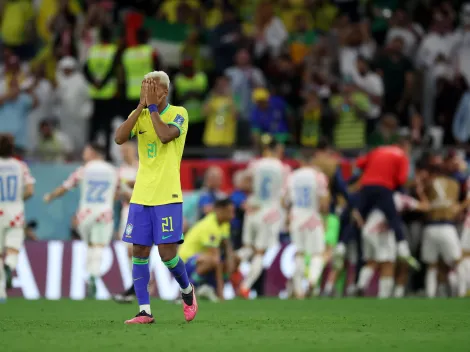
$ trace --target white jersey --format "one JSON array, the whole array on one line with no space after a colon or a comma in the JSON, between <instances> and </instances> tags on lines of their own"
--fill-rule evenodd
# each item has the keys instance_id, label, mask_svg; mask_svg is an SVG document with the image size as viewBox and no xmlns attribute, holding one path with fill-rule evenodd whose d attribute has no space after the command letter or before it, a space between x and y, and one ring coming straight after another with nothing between
<instances>
[{"instance_id":1,"label":"white jersey","mask_svg":"<svg viewBox=\"0 0 470 352\"><path fill-rule=\"evenodd\" d=\"M279 159L273 158L261 158L251 163L248 168L253 178L253 190L251 199L249 201L254 205L262 207L267 206L276 205L280 206L290 168L284 164Z\"/></svg>"},{"instance_id":2,"label":"white jersey","mask_svg":"<svg viewBox=\"0 0 470 352\"><path fill-rule=\"evenodd\" d=\"M107 212L112 214L116 193L119 187L119 177L118 172L114 166L106 161L98 160L94 160L79 168L63 183L63 187L70 189L79 185L81 194L80 199L79 210L92 213L99 212Z\"/></svg>"},{"instance_id":3,"label":"white jersey","mask_svg":"<svg viewBox=\"0 0 470 352\"><path fill-rule=\"evenodd\" d=\"M310 167L302 167L292 172L287 181L287 195L289 200L292 205L292 211L295 212L303 211L319 213L319 199L327 195L328 193L328 180L326 175L320 171Z\"/></svg>"},{"instance_id":4,"label":"white jersey","mask_svg":"<svg viewBox=\"0 0 470 352\"><path fill-rule=\"evenodd\" d=\"M35 180L31 175L30 171L27 165L23 162L13 158L0 158L0 219L2 217L12 224L17 221L24 222L24 202L23 198L25 186L30 184L34 184Z\"/></svg>"},{"instance_id":5,"label":"white jersey","mask_svg":"<svg viewBox=\"0 0 470 352\"><path fill-rule=\"evenodd\" d=\"M367 235L374 234L379 234L385 232L389 230L386 218L382 211L375 208L369 215L365 224L363 232ZM393 196L396 209L400 212L407 210L414 210L418 208L419 202L417 199L401 193L395 192Z\"/></svg>"}]
</instances>

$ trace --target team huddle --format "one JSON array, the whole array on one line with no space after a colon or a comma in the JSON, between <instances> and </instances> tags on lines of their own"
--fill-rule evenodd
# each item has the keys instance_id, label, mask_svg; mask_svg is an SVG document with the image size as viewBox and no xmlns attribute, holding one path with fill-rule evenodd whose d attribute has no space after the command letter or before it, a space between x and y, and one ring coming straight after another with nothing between
<instances>
[{"instance_id":1,"label":"team huddle","mask_svg":"<svg viewBox=\"0 0 470 352\"><path fill-rule=\"evenodd\" d=\"M294 170L282 162L278 144L270 138L262 143L261 157L250 163L245 172L250 181L251 192L243 205L244 217L241 248L234 252L230 238L230 222L234 219L235 207L227 197L217 199L205 216L183 236L183 201L180 180L180 166L188 125L188 114L184 108L167 104L169 77L159 70L145 76L138 105L116 132L115 142L122 145L124 164L119 170L105 160L104 150L97 144L88 144L83 153L84 164L57 188L44 196L44 202L49 203L75 187L80 186L80 201L75 220L81 239L88 245L86 265L89 297L95 296L104 248L112 241L114 229L114 202L119 199L122 204L120 231L124 242L129 243L129 256L132 266L133 286L114 298L122 303L138 299L139 313L125 324L148 324L154 322L150 304L149 283L150 279L149 258L152 247L156 245L162 261L180 285L184 316L187 322L194 320L198 310L196 293L215 301L224 299L224 283L231 278L237 295L249 299L253 287L263 272L263 258L267 249L279 243L280 232L288 232L296 249L295 268L291 282L292 296L299 299L320 294L331 295L335 281L345 262L356 266L361 258L364 262L359 272L355 294L366 292L375 272L379 271L378 297L402 297L405 292L407 267L419 269L419 263L412 257L402 229L401 211L421 211L425 219L421 257L426 266L425 288L428 297L436 296L439 272L444 271L453 296L464 296L469 288L467 284L470 273L470 214L467 218L461 240L455 225L457 216L468 209L470 197L461 196L465 189L454 177L435 165L421 164L416 169L412 197L399 191L407 181L409 170L407 154L411 145L405 139L396 146L380 147L357 159L356 166L361 171L358 190L351 192L343 179L338 161L326 143L321 143L315 152L301 154L300 167ZM6 300L6 290L12 287L12 272L17 266L19 252L25 240L24 201L33 195L35 182L26 164L13 158L14 141L10 135L0 135L0 263L0 300ZM321 292L320 279L330 259L334 263ZM238 275L241 262L250 262L249 270L243 278ZM138 161L133 145L126 141L137 137Z\"/></svg>"}]
</instances>

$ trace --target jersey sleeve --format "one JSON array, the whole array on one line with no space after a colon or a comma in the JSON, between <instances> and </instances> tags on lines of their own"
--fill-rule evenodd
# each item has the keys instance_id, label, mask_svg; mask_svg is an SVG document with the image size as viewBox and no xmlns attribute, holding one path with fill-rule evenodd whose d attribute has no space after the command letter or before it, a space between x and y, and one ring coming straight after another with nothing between
<instances>
[{"instance_id":1,"label":"jersey sleeve","mask_svg":"<svg viewBox=\"0 0 470 352\"><path fill-rule=\"evenodd\" d=\"M402 204L402 209L405 210L415 210L417 209L419 205L419 201L416 199L412 197L407 195L401 194L400 196Z\"/></svg>"},{"instance_id":2,"label":"jersey sleeve","mask_svg":"<svg viewBox=\"0 0 470 352\"><path fill-rule=\"evenodd\" d=\"M67 178L62 185L65 189L71 189L77 186L82 179L83 177L83 172L84 170L82 166L75 171Z\"/></svg>"},{"instance_id":3,"label":"jersey sleeve","mask_svg":"<svg viewBox=\"0 0 470 352\"><path fill-rule=\"evenodd\" d=\"M30 170L26 163L22 162L21 161L21 165L23 178L24 185L28 185L35 184L35 182L36 182L34 178L31 174Z\"/></svg>"},{"instance_id":4,"label":"jersey sleeve","mask_svg":"<svg viewBox=\"0 0 470 352\"><path fill-rule=\"evenodd\" d=\"M369 154L364 154L366 155L361 156L356 159L356 167L360 169L364 169L366 166L368 162Z\"/></svg>"},{"instance_id":5,"label":"jersey sleeve","mask_svg":"<svg viewBox=\"0 0 470 352\"><path fill-rule=\"evenodd\" d=\"M133 139L132 138L137 135L138 131L139 120L138 118L137 121L132 130L130 134L129 139ZM133 114L135 110L133 110L129 116L128 117L128 118ZM141 114L139 117L140 118L141 115L142 117L143 110Z\"/></svg>"},{"instance_id":6,"label":"jersey sleeve","mask_svg":"<svg viewBox=\"0 0 470 352\"><path fill-rule=\"evenodd\" d=\"M186 134L188 129L188 119L189 119L188 115L187 110L183 108L179 112L172 121L168 123L168 125L172 125L178 128L180 136Z\"/></svg>"},{"instance_id":7,"label":"jersey sleeve","mask_svg":"<svg viewBox=\"0 0 470 352\"><path fill-rule=\"evenodd\" d=\"M316 177L318 186L318 195L321 197L327 196L328 194L328 178L324 173L318 172Z\"/></svg>"}]
</instances>

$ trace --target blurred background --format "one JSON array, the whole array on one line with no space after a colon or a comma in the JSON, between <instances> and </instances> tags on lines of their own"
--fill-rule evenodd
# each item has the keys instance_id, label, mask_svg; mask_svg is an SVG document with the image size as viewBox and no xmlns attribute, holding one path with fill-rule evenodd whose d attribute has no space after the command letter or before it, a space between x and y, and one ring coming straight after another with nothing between
<instances>
[{"instance_id":1,"label":"blurred background","mask_svg":"<svg viewBox=\"0 0 470 352\"><path fill-rule=\"evenodd\" d=\"M302 148L314 148L322 137L328 137L340 156L343 173L346 179L355 174L350 159L373 147L395 143L401 135L410 135L414 143L413 160L426 156L445 159L460 172L466 174L470 134L470 97L468 86L470 75L470 4L463 1L416 0L205 0L119 1L104 0L5 0L1 3L0 32L1 62L0 67L0 131L15 135L18 156L28 162L37 181L35 197L27 203L27 215L35 238L69 240L74 234L72 220L78 201L77 191L47 207L42 206L42 196L63 181L78 165L84 145L91 140L106 145L109 159L118 166L123 162L120 149L113 141L114 131L137 105L143 75L152 70L165 70L171 77L171 104L182 105L189 111L190 123L181 174L185 198L185 213L188 226L198 219L207 199L199 197L209 191L230 193L243 187L242 181L234 184L236 173L256 156L261 136L267 133L284 145L285 161L296 167L295 157Z\"/></svg>"}]
</instances>

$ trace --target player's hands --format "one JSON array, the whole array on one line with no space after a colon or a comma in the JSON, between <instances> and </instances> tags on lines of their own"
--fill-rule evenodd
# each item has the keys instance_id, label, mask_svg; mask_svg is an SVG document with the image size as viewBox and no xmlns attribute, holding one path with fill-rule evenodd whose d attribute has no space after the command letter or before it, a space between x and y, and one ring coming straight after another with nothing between
<instances>
[{"instance_id":1,"label":"player's hands","mask_svg":"<svg viewBox=\"0 0 470 352\"><path fill-rule=\"evenodd\" d=\"M161 86L160 84L160 80L158 79L152 79L147 83L146 96L146 100L147 106L154 104L158 106L163 101L164 97L164 91Z\"/></svg>"},{"instance_id":2,"label":"player's hands","mask_svg":"<svg viewBox=\"0 0 470 352\"><path fill-rule=\"evenodd\" d=\"M43 199L46 204L51 202L52 198L51 194L47 193L49 194L45 194L43 198Z\"/></svg>"},{"instance_id":3,"label":"player's hands","mask_svg":"<svg viewBox=\"0 0 470 352\"><path fill-rule=\"evenodd\" d=\"M141 86L140 97L139 105L141 105L145 108L147 106L146 102L147 88L147 80L144 79Z\"/></svg>"}]
</instances>

